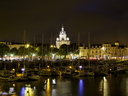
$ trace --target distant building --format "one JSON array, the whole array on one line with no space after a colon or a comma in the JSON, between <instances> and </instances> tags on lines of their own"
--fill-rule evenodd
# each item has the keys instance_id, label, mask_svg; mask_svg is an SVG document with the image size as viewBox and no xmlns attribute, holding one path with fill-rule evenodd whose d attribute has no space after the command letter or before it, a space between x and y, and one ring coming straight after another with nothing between
<instances>
[{"instance_id":1,"label":"distant building","mask_svg":"<svg viewBox=\"0 0 128 96\"><path fill-rule=\"evenodd\" d=\"M90 46L90 50L88 46L85 46L85 48L83 47L79 47L79 51L80 53L79 54L81 58L87 59L89 55L90 59L98 59L102 57L102 53L103 53L101 49L102 48L102 44L91 44Z\"/></svg>"},{"instance_id":2,"label":"distant building","mask_svg":"<svg viewBox=\"0 0 128 96\"><path fill-rule=\"evenodd\" d=\"M92 59L103 59L101 58L108 59L128 59L128 50L127 46L123 45L120 45L120 43L116 41L114 44L109 43L99 44L91 44L90 48L90 52L88 46L85 46L85 48L83 47L79 47L79 51L80 53L79 54L81 58L88 58L88 56Z\"/></svg>"},{"instance_id":3,"label":"distant building","mask_svg":"<svg viewBox=\"0 0 128 96\"><path fill-rule=\"evenodd\" d=\"M13 42L1 41L0 44L11 45L12 43Z\"/></svg>"},{"instance_id":4,"label":"distant building","mask_svg":"<svg viewBox=\"0 0 128 96\"><path fill-rule=\"evenodd\" d=\"M6 45L11 49L15 48L18 49L22 46L23 46L25 45L21 43L17 43L6 41L2 41L4 42L0 42L0 44L5 44Z\"/></svg>"},{"instance_id":5,"label":"distant building","mask_svg":"<svg viewBox=\"0 0 128 96\"><path fill-rule=\"evenodd\" d=\"M22 44L10 44L12 45L8 45L10 49L17 48L15 49L19 49L21 46L25 46Z\"/></svg>"},{"instance_id":6,"label":"distant building","mask_svg":"<svg viewBox=\"0 0 128 96\"><path fill-rule=\"evenodd\" d=\"M68 38L65 30L64 32L64 27L62 26L59 36L59 37L56 38L56 47L58 48L62 45L64 44L69 45L70 45L69 36Z\"/></svg>"}]
</instances>

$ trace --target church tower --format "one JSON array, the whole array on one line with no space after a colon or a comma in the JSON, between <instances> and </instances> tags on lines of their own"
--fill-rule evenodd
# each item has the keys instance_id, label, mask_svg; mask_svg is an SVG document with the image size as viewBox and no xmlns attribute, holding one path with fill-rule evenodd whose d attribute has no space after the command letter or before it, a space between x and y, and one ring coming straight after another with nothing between
<instances>
[{"instance_id":1,"label":"church tower","mask_svg":"<svg viewBox=\"0 0 128 96\"><path fill-rule=\"evenodd\" d=\"M59 36L59 37L56 38L56 47L58 48L62 45L64 44L69 45L70 45L70 43L69 39L66 34L66 31L64 31L64 27L62 26Z\"/></svg>"}]
</instances>

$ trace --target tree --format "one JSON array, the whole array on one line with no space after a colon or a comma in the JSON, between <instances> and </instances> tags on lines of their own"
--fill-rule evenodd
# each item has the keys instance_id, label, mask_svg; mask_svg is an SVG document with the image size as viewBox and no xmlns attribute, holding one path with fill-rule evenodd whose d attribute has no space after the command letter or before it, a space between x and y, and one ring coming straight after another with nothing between
<instances>
[{"instance_id":1,"label":"tree","mask_svg":"<svg viewBox=\"0 0 128 96\"><path fill-rule=\"evenodd\" d=\"M22 46L18 49L18 53L20 56L24 56L25 51L24 53L25 49L25 48L26 47Z\"/></svg>"},{"instance_id":2,"label":"tree","mask_svg":"<svg viewBox=\"0 0 128 96\"><path fill-rule=\"evenodd\" d=\"M57 48L52 48L52 52L53 54L57 54L59 51L59 49Z\"/></svg>"},{"instance_id":3,"label":"tree","mask_svg":"<svg viewBox=\"0 0 128 96\"><path fill-rule=\"evenodd\" d=\"M74 54L79 54L79 51L78 46L80 46L76 43L69 45L69 52L70 52Z\"/></svg>"},{"instance_id":4,"label":"tree","mask_svg":"<svg viewBox=\"0 0 128 96\"><path fill-rule=\"evenodd\" d=\"M18 49L16 48L12 48L10 51L11 54L18 55Z\"/></svg>"},{"instance_id":5,"label":"tree","mask_svg":"<svg viewBox=\"0 0 128 96\"><path fill-rule=\"evenodd\" d=\"M64 55L64 57L65 59L68 52L68 45L64 44L60 46L59 50L60 52L59 51L60 55Z\"/></svg>"},{"instance_id":6,"label":"tree","mask_svg":"<svg viewBox=\"0 0 128 96\"><path fill-rule=\"evenodd\" d=\"M0 56L3 57L4 55L9 53L10 48L5 44L0 44Z\"/></svg>"},{"instance_id":7,"label":"tree","mask_svg":"<svg viewBox=\"0 0 128 96\"><path fill-rule=\"evenodd\" d=\"M51 51L50 46L51 45L45 44L44 43L42 47L42 45L37 47L36 50L37 48L37 52L39 56L43 56L41 55L45 56L45 55L49 56L50 54L50 49Z\"/></svg>"}]
</instances>

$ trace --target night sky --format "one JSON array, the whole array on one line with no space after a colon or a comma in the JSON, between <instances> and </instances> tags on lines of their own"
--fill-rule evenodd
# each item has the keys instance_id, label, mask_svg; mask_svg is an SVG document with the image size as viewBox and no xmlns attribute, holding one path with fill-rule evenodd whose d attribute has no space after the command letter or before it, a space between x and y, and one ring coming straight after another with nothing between
<instances>
[{"instance_id":1,"label":"night sky","mask_svg":"<svg viewBox=\"0 0 128 96\"><path fill-rule=\"evenodd\" d=\"M67 35L70 39L71 43L77 43L78 41L78 32L80 32L80 42L86 44L87 42L87 37L88 39L87 33L90 32L90 36L91 42L89 43L95 44L99 44L107 42L114 43L115 41L119 41L123 44L128 44L128 0L0 0L0 41L7 41L22 42L24 31L25 29L26 31L26 42L31 43L34 41L34 37L36 37L35 42L39 42L38 43L42 41L42 32L44 35L44 42L49 43L50 43L51 39L51 33L52 35L52 43L56 44L55 43L56 38L58 37L62 26L63 25L67 34Z\"/></svg>"}]
</instances>

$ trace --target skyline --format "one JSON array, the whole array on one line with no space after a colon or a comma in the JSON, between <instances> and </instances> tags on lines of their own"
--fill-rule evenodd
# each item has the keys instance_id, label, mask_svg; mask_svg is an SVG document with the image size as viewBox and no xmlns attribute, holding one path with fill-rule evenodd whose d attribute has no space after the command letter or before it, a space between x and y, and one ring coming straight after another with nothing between
<instances>
[{"instance_id":1,"label":"skyline","mask_svg":"<svg viewBox=\"0 0 128 96\"><path fill-rule=\"evenodd\" d=\"M114 43L115 41L119 41L123 44L128 44L128 38L127 40L128 32L128 27L127 29L128 21L128 1L126 0L120 1L122 0L96 0L98 1L92 0L82 0L76 1L78 0L72 0L68 1L68 0L63 1L59 0L49 1L44 1L24 0L20 1L14 0L8 1L10 0L4 0L0 1L0 13L1 11L0 20L0 41L7 41L22 42L24 31L25 29L26 31L26 41L29 42L33 42L34 37L36 38L36 42L41 42L42 38L42 32L44 35L44 42L49 43L51 42L50 39L52 33L52 43L56 44L55 43L57 37L58 37L61 30L62 25L63 25L67 35L72 43L77 43L78 41L78 32L80 32L80 42L83 43L87 44L87 37L88 39L87 33L90 32L90 38L91 44L99 44L103 43L108 42Z\"/></svg>"}]
</instances>

